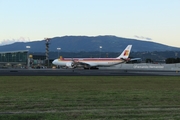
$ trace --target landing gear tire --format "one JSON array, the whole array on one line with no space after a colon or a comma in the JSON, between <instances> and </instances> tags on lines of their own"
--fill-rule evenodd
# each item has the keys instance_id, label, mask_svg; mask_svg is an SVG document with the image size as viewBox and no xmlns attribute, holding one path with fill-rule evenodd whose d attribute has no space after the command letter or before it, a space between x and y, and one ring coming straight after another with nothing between
<instances>
[{"instance_id":1,"label":"landing gear tire","mask_svg":"<svg viewBox=\"0 0 180 120\"><path fill-rule=\"evenodd\" d=\"M93 67L89 68L83 68L87 70L90 69L97 69L95 70L100 69L96 67Z\"/></svg>"}]
</instances>

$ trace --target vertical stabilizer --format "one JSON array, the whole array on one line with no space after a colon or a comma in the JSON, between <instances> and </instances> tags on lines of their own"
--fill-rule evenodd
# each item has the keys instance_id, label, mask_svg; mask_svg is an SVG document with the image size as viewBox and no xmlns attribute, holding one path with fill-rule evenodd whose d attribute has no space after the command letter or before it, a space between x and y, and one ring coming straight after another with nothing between
<instances>
[{"instance_id":1,"label":"vertical stabilizer","mask_svg":"<svg viewBox=\"0 0 180 120\"><path fill-rule=\"evenodd\" d=\"M59 59L60 60L64 60L64 59L61 55Z\"/></svg>"},{"instance_id":2,"label":"vertical stabilizer","mask_svg":"<svg viewBox=\"0 0 180 120\"><path fill-rule=\"evenodd\" d=\"M117 59L124 58L122 59L127 59L129 56L132 46L133 45L128 45L125 49L121 54L121 55L117 57Z\"/></svg>"}]
</instances>

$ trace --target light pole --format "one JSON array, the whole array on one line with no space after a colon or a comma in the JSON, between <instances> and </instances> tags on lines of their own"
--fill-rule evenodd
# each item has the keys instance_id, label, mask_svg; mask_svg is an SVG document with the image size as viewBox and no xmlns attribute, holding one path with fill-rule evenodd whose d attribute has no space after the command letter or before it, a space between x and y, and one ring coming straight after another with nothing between
<instances>
[{"instance_id":1,"label":"light pole","mask_svg":"<svg viewBox=\"0 0 180 120\"><path fill-rule=\"evenodd\" d=\"M59 57L59 52L61 49L62 48L57 48L58 52L58 59Z\"/></svg>"},{"instance_id":2,"label":"light pole","mask_svg":"<svg viewBox=\"0 0 180 120\"><path fill-rule=\"evenodd\" d=\"M99 46L100 50L100 59L101 57L101 52L102 46Z\"/></svg>"},{"instance_id":3,"label":"light pole","mask_svg":"<svg viewBox=\"0 0 180 120\"><path fill-rule=\"evenodd\" d=\"M177 58L178 57L178 53L176 51L175 53L175 57Z\"/></svg>"},{"instance_id":4,"label":"light pole","mask_svg":"<svg viewBox=\"0 0 180 120\"><path fill-rule=\"evenodd\" d=\"M29 53L29 48L30 50L31 46L26 46L26 49L28 49L27 58L27 68L31 67L30 66L30 62Z\"/></svg>"},{"instance_id":5,"label":"light pole","mask_svg":"<svg viewBox=\"0 0 180 120\"><path fill-rule=\"evenodd\" d=\"M32 47L30 46L26 46L27 49L30 49Z\"/></svg>"}]
</instances>

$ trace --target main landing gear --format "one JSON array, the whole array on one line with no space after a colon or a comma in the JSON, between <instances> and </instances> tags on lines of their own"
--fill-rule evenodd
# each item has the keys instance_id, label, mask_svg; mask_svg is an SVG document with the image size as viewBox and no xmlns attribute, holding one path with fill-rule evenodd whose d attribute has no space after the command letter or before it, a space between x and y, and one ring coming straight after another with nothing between
<instances>
[{"instance_id":1,"label":"main landing gear","mask_svg":"<svg viewBox=\"0 0 180 120\"><path fill-rule=\"evenodd\" d=\"M83 68L87 70L90 69L96 69L96 70L100 68L94 67L88 67L90 68L85 67Z\"/></svg>"}]
</instances>

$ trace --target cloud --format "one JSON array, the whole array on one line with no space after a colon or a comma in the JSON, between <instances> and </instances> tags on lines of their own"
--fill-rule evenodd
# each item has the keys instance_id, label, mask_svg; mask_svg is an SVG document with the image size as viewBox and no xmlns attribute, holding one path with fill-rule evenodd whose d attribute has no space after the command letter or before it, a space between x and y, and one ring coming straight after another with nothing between
<instances>
[{"instance_id":1,"label":"cloud","mask_svg":"<svg viewBox=\"0 0 180 120\"><path fill-rule=\"evenodd\" d=\"M140 36L134 35L134 36L136 39L145 40L151 41L153 39L149 37Z\"/></svg>"},{"instance_id":2,"label":"cloud","mask_svg":"<svg viewBox=\"0 0 180 120\"><path fill-rule=\"evenodd\" d=\"M3 45L13 44L11 43L20 42L29 42L31 40L29 38L21 37L17 39L12 38L14 39L5 39L1 42L0 43L1 47Z\"/></svg>"},{"instance_id":3,"label":"cloud","mask_svg":"<svg viewBox=\"0 0 180 120\"><path fill-rule=\"evenodd\" d=\"M149 37L145 38L148 40L152 40L152 38L147 38Z\"/></svg>"}]
</instances>

